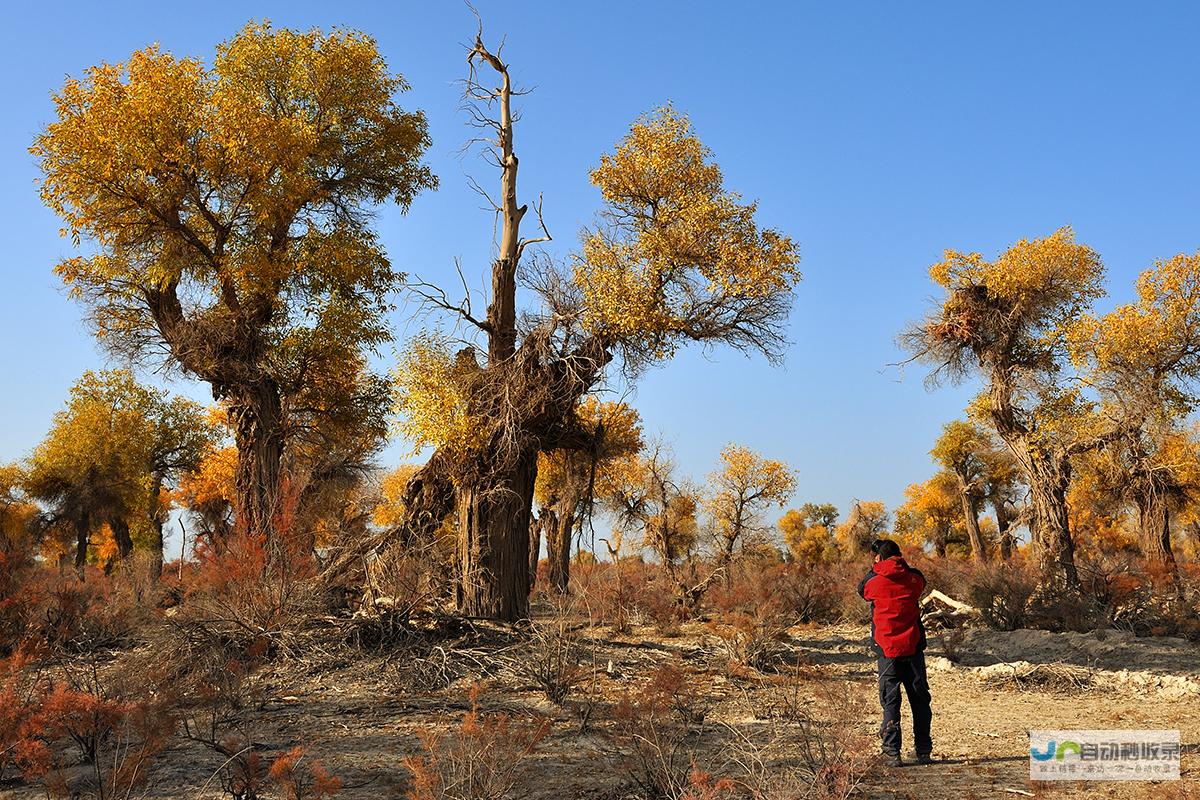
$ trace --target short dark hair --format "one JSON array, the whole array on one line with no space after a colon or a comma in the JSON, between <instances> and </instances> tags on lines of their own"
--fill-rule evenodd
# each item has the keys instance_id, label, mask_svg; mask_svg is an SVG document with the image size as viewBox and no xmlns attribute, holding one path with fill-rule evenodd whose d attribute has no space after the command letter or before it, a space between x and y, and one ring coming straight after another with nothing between
<instances>
[{"instance_id":1,"label":"short dark hair","mask_svg":"<svg viewBox=\"0 0 1200 800\"><path fill-rule=\"evenodd\" d=\"M877 539L871 545L870 550L881 558L888 558L902 555L899 546L893 541L889 539Z\"/></svg>"}]
</instances>

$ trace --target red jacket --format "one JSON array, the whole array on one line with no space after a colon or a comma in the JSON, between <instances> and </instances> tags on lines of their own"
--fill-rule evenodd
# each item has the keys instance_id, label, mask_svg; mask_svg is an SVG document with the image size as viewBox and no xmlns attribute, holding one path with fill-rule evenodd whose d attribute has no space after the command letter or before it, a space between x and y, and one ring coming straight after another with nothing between
<instances>
[{"instance_id":1,"label":"red jacket","mask_svg":"<svg viewBox=\"0 0 1200 800\"><path fill-rule=\"evenodd\" d=\"M920 571L911 567L900 557L892 557L877 562L859 585L859 594L872 603L872 640L876 651L888 658L911 656L923 650L925 645L925 634L920 618L919 599L926 586L926 580Z\"/></svg>"}]
</instances>

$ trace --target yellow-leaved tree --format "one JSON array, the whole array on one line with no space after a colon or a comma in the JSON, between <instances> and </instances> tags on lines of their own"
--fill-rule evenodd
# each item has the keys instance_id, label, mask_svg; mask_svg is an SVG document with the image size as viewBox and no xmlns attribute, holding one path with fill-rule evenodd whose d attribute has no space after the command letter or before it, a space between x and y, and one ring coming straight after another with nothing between
<instances>
[{"instance_id":1,"label":"yellow-leaved tree","mask_svg":"<svg viewBox=\"0 0 1200 800\"><path fill-rule=\"evenodd\" d=\"M1103 293L1104 270L1099 255L1085 244L1076 242L1072 231L1065 227L1044 238L1018 241L991 261L979 254L947 250L944 259L930 268L931 278L945 292L924 320L910 328L901 338L915 358L931 364L930 383L979 376L987 386L975 405L1018 460L1029 482L1032 510L1030 522L1035 555L1049 585L1078 585L1066 500L1071 478L1071 457L1102 446L1113 437L1111 430L1101 430L1092 404L1075 387L1059 381L1062 369L1068 362L1067 331Z\"/></svg>"},{"instance_id":2,"label":"yellow-leaved tree","mask_svg":"<svg viewBox=\"0 0 1200 800\"><path fill-rule=\"evenodd\" d=\"M746 447L730 444L722 450L718 469L709 476L710 492L704 503L720 564L726 568L726 580L732 579L729 570L736 547L740 544L745 545L748 538L766 531L761 515L772 506L782 508L794 493L796 485L795 473L784 462L766 458Z\"/></svg>"},{"instance_id":3,"label":"yellow-leaved tree","mask_svg":"<svg viewBox=\"0 0 1200 800\"><path fill-rule=\"evenodd\" d=\"M538 531L545 537L551 589L561 594L568 591L571 554L576 531L591 514L597 493L614 481L613 473L621 462L639 453L643 446L640 417L635 409L622 402L602 402L590 395L577 407L575 424L590 441L579 447L565 448L542 453L539 458L535 495L541 508L530 547L531 558L536 559L539 550ZM531 567L536 568L536 561L531 561Z\"/></svg>"},{"instance_id":4,"label":"yellow-leaved tree","mask_svg":"<svg viewBox=\"0 0 1200 800\"><path fill-rule=\"evenodd\" d=\"M23 488L26 482L25 471L19 463L0 464L0 575L7 575L20 569L32 554L32 525L39 512L38 507L27 497ZM5 596L0 588L0 597Z\"/></svg>"},{"instance_id":5,"label":"yellow-leaved tree","mask_svg":"<svg viewBox=\"0 0 1200 800\"><path fill-rule=\"evenodd\" d=\"M1094 464L1106 474L1105 483L1136 508L1140 547L1145 558L1174 570L1174 557L1171 544L1171 513L1189 502L1196 494L1195 448L1181 424L1196 408L1199 400L1195 383L1200 374L1200 253L1179 255L1158 262L1138 277L1136 300L1098 318L1084 317L1070 330L1074 360L1100 396L1104 415L1115 420L1118 433L1108 454Z\"/></svg>"},{"instance_id":6,"label":"yellow-leaved tree","mask_svg":"<svg viewBox=\"0 0 1200 800\"><path fill-rule=\"evenodd\" d=\"M837 561L839 554L834 534L839 513L835 505L828 504L804 503L799 509L789 509L780 519L777 524L791 558L798 563L810 566Z\"/></svg>"},{"instance_id":7,"label":"yellow-leaved tree","mask_svg":"<svg viewBox=\"0 0 1200 800\"><path fill-rule=\"evenodd\" d=\"M908 486L905 491L906 502L896 509L895 531L897 538L906 545L922 549L931 544L937 557L945 557L953 546L961 546L963 550L975 551L966 533L961 501L962 491L958 478L953 472L943 470L926 481ZM979 536L982 543L982 532Z\"/></svg>"},{"instance_id":8,"label":"yellow-leaved tree","mask_svg":"<svg viewBox=\"0 0 1200 800\"><path fill-rule=\"evenodd\" d=\"M119 557L129 556L138 537L154 555L159 571L162 563L163 525L169 505L169 488L204 461L218 435L198 403L140 385L126 369L95 373L88 371L72 386L66 407L55 415L50 431L30 456L24 480L27 492L47 507L46 525L69 530L75 540L75 565L81 568L87 561L91 534L107 526Z\"/></svg>"},{"instance_id":9,"label":"yellow-leaved tree","mask_svg":"<svg viewBox=\"0 0 1200 800\"><path fill-rule=\"evenodd\" d=\"M841 552L851 558L859 558L868 552L872 542L887 532L891 517L884 503L877 501L863 501L855 500L845 521L836 527L836 536Z\"/></svg>"},{"instance_id":10,"label":"yellow-leaved tree","mask_svg":"<svg viewBox=\"0 0 1200 800\"><path fill-rule=\"evenodd\" d=\"M41 197L65 222L64 232L92 253L65 259L56 269L73 296L85 303L102 344L120 355L158 359L209 384L228 412L238 454L236 480L237 510L251 534L267 536L282 501L281 470L290 405L323 363L329 369L388 339L384 316L400 278L384 254L369 223L375 205L390 199L406 209L416 194L436 181L420 159L429 142L423 115L399 109L394 98L407 85L387 69L372 38L354 31L293 31L252 23L218 47L212 65L177 57L154 46L133 53L125 63L98 65L67 81L54 97L56 116L31 146L43 173Z\"/></svg>"},{"instance_id":11,"label":"yellow-leaved tree","mask_svg":"<svg viewBox=\"0 0 1200 800\"><path fill-rule=\"evenodd\" d=\"M934 460L955 477L958 483L958 492L961 504L963 523L973 557L980 561L989 561L991 543L984 541L979 523L980 505L987 493L986 487L992 447L989 435L973 423L963 420L954 420L944 426L943 431L930 453Z\"/></svg>"},{"instance_id":12,"label":"yellow-leaved tree","mask_svg":"<svg viewBox=\"0 0 1200 800\"><path fill-rule=\"evenodd\" d=\"M782 355L783 329L799 274L797 248L788 236L757 225L756 207L726 188L721 171L685 116L668 106L636 121L629 132L589 175L604 201L596 227L583 232L583 247L565 265L524 257L528 247L551 238L537 204L537 228L527 232L529 205L520 203L513 101L518 96L507 63L484 44L481 31L468 57L467 99L473 121L487 133L488 160L499 168L499 190L492 201L498 221L486 317L474 315L469 297L455 305L439 287L416 287L425 303L452 315L455 325L472 331L478 341L452 352L449 341L430 334L408 349L394 376L408 436L435 449L425 468L411 480L406 496L407 517L395 536L428 538L451 509L459 519L459 609L469 615L514 620L527 616L532 512L539 453L588 448L589 437L574 412L581 399L601 388L610 369L620 368L630 380L690 343L761 352L774 361ZM518 326L518 278L534 299ZM431 368L446 377L435 386L426 378Z\"/></svg>"}]
</instances>

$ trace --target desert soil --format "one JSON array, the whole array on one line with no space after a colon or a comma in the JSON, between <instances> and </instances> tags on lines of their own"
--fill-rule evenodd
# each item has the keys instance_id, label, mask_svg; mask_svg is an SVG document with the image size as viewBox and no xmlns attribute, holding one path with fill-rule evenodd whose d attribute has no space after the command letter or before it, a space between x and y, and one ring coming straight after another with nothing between
<instances>
[{"instance_id":1,"label":"desert soil","mask_svg":"<svg viewBox=\"0 0 1200 800\"><path fill-rule=\"evenodd\" d=\"M1200 647L1178 639L1139 639L1117 632L1058 634L1034 631L1001 632L970 629L958 640L931 635L927 661L934 700L935 764L872 768L857 797L938 800L1035 796L1134 798L1200 796ZM555 720L550 735L530 760L513 797L546 798L621 798L625 772L605 732L604 709L663 663L678 663L695 671L706 702L705 729L712 731L700 756L716 769L737 751L736 738L763 736L769 677L729 668L729 657L712 627L693 622L669 638L646 626L621 635L601 626L578 631L587 641L594 676L561 707L551 704L513 668L522 652L519 642L432 647L419 659L410 650L370 656L346 647L325 647L270 667L263 674L264 702L253 735L269 758L300 744L345 782L343 798L402 798L409 776L400 759L419 750L419 732L450 730L468 709L467 690L476 680L484 681L483 709L541 713ZM1185 746L1182 786L1123 782L1031 785L1028 780L1027 731L1032 728L1179 728ZM834 713L857 717L843 722L870 747L875 749L878 711L874 664L867 651L865 626L845 625L792 627L783 642L787 659L808 664L796 686L817 715L830 687L842 687L852 702ZM159 798L218 798L223 795L214 774L222 759L203 747L179 738L156 760L147 796ZM38 786L0 786L0 796L21 800L43 796ZM592 723L581 733L581 717L594 704ZM421 680L413 681L414 666L421 666Z\"/></svg>"}]
</instances>

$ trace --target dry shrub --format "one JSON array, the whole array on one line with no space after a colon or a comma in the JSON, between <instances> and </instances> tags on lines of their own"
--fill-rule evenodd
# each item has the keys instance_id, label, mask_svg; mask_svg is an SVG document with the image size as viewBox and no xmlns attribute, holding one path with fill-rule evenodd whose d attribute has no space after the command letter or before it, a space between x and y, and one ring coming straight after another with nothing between
<instances>
[{"instance_id":1,"label":"dry shrub","mask_svg":"<svg viewBox=\"0 0 1200 800\"><path fill-rule=\"evenodd\" d=\"M827 671L810 663L802 663L792 666L785 667L776 672L759 676L756 693L748 694L748 700L757 718L770 720L795 721L806 717L813 698L814 688L818 682L828 679Z\"/></svg>"},{"instance_id":2,"label":"dry shrub","mask_svg":"<svg viewBox=\"0 0 1200 800\"><path fill-rule=\"evenodd\" d=\"M35 568L8 577L9 585L0 589L0 655L10 653L23 646L45 646L64 653L79 654L127 646L133 643L141 629L153 618L153 611L140 602L129 582L121 577L111 577L92 567L88 567L81 573ZM13 592L7 598L2 595L5 591Z\"/></svg>"},{"instance_id":3,"label":"dry shrub","mask_svg":"<svg viewBox=\"0 0 1200 800\"><path fill-rule=\"evenodd\" d=\"M271 646L269 638L227 639L216 633L220 628L185 623L175 630L174 653L168 662L172 681L180 690L179 712L185 736L211 750L219 760L215 773L225 794L236 800L256 800L266 785L268 765L254 744L259 714L268 697L268 687L262 669Z\"/></svg>"},{"instance_id":4,"label":"dry shrub","mask_svg":"<svg viewBox=\"0 0 1200 800\"><path fill-rule=\"evenodd\" d=\"M569 603L560 599L554 602L552 616L547 620L535 623L527 647L518 662L517 671L519 675L538 687L550 702L561 705L575 688L596 671L588 650L573 632L571 622L572 616Z\"/></svg>"},{"instance_id":5,"label":"dry shrub","mask_svg":"<svg viewBox=\"0 0 1200 800\"><path fill-rule=\"evenodd\" d=\"M967 602L979 609L982 621L990 627L1004 631L1011 631L1026 626L1032 618L1032 605L1037 589L1037 580L1035 572L1021 560L1015 560L1004 563L978 566L968 578L967 591Z\"/></svg>"},{"instance_id":6,"label":"dry shrub","mask_svg":"<svg viewBox=\"0 0 1200 800\"><path fill-rule=\"evenodd\" d=\"M364 649L377 651L399 646L406 647L412 643L413 635L426 622L437 619L450 596L452 582L443 565L438 542L406 547L395 546L371 561L365 572L365 583L360 607L353 615L349 636L349 644Z\"/></svg>"},{"instance_id":7,"label":"dry shrub","mask_svg":"<svg viewBox=\"0 0 1200 800\"><path fill-rule=\"evenodd\" d=\"M628 558L616 563L601 563L581 566L575 572L575 582L592 621L611 626L616 633L630 633L634 624L650 623L664 636L675 636L679 634L681 624L689 615L678 600L666 572L659 566Z\"/></svg>"},{"instance_id":8,"label":"dry shrub","mask_svg":"<svg viewBox=\"0 0 1200 800\"><path fill-rule=\"evenodd\" d=\"M41 781L49 797L127 798L138 795L146 783L148 769L154 756L162 750L177 726L166 698L153 690L145 675L134 676L118 671L105 678L93 662L79 669L65 668L59 679L38 676L17 695L19 707L15 730L10 729L5 747L26 779ZM13 685L11 678L5 690L6 700Z\"/></svg>"},{"instance_id":9,"label":"dry shrub","mask_svg":"<svg viewBox=\"0 0 1200 800\"><path fill-rule=\"evenodd\" d=\"M703 770L693 762L687 781L679 800L724 800L728 798L735 798L739 796L738 783L728 778L717 778L710 773Z\"/></svg>"},{"instance_id":10,"label":"dry shrub","mask_svg":"<svg viewBox=\"0 0 1200 800\"><path fill-rule=\"evenodd\" d=\"M985 673L984 680L990 685L1008 687L1025 690L1044 690L1074 692L1086 690L1093 686L1096 677L1093 671L1083 667L1062 663L1036 664L995 665L1004 669L994 668Z\"/></svg>"},{"instance_id":11,"label":"dry shrub","mask_svg":"<svg viewBox=\"0 0 1200 800\"><path fill-rule=\"evenodd\" d=\"M709 607L716 615L726 615L737 612L750 613L769 604L788 625L807 623L826 623L863 617L863 603L855 591L862 572L853 565L832 564L812 565L793 563L760 566L752 562L743 562L733 566L730 578L724 585L714 586L709 593Z\"/></svg>"},{"instance_id":12,"label":"dry shrub","mask_svg":"<svg viewBox=\"0 0 1200 800\"><path fill-rule=\"evenodd\" d=\"M36 610L41 592L33 580L34 576L45 572L37 567L33 559L31 549L27 546L14 547L0 547L0 657L5 657L13 653L27 638L36 618Z\"/></svg>"},{"instance_id":13,"label":"dry shrub","mask_svg":"<svg viewBox=\"0 0 1200 800\"><path fill-rule=\"evenodd\" d=\"M702 734L707 707L695 684L697 676L691 670L672 664L667 664L657 669L641 689L625 695L612 712L613 738L625 777L645 798L682 800L691 789L691 777L696 770L695 748Z\"/></svg>"},{"instance_id":14,"label":"dry shrub","mask_svg":"<svg viewBox=\"0 0 1200 800\"><path fill-rule=\"evenodd\" d=\"M763 672L774 670L787 660L789 654L784 642L788 632L777 609L768 604L751 613L735 612L726 615L723 623L711 622L709 628L718 638L728 659L728 670L731 675L745 676L748 669Z\"/></svg>"},{"instance_id":15,"label":"dry shrub","mask_svg":"<svg viewBox=\"0 0 1200 800\"><path fill-rule=\"evenodd\" d=\"M967 601L980 609L982 622L999 630L1034 628L1056 631L1089 631L1114 627L1139 635L1174 635L1200 637L1200 624L1196 623L1200 602L1196 566L1182 563L1176 572L1128 553L1101 553L1082 556L1077 563L1080 579L1079 590L1039 592L1039 576L1035 567L1017 556L1005 563L936 565L930 560L929 570L952 576L963 585Z\"/></svg>"},{"instance_id":16,"label":"dry shrub","mask_svg":"<svg viewBox=\"0 0 1200 800\"><path fill-rule=\"evenodd\" d=\"M961 648L965 640L966 630L963 626L944 629L938 634L937 638L945 657L952 663L958 663L961 659Z\"/></svg>"},{"instance_id":17,"label":"dry shrub","mask_svg":"<svg viewBox=\"0 0 1200 800\"><path fill-rule=\"evenodd\" d=\"M298 745L273 762L268 773L270 778L279 788L285 800L324 800L341 792L342 784L340 779L333 775L317 760L306 760L306 750Z\"/></svg>"},{"instance_id":18,"label":"dry shrub","mask_svg":"<svg viewBox=\"0 0 1200 800\"><path fill-rule=\"evenodd\" d=\"M419 732L423 753L406 757L402 761L413 777L406 796L410 800L504 800L513 796L513 790L524 771L526 761L549 732L550 720L543 718L519 718L506 713L485 713L480 710L481 687L476 683L470 694L471 709L456 728L446 735L429 727Z\"/></svg>"},{"instance_id":19,"label":"dry shrub","mask_svg":"<svg viewBox=\"0 0 1200 800\"><path fill-rule=\"evenodd\" d=\"M844 800L856 794L863 780L878 764L877 740L857 729L854 722L870 717L869 704L855 693L849 683L821 682L813 686L807 703L797 701L794 685L780 684L778 688L784 695L776 705L789 711L785 717L777 719L765 745L743 736L733 749L738 781L755 800Z\"/></svg>"},{"instance_id":20,"label":"dry shrub","mask_svg":"<svg viewBox=\"0 0 1200 800\"><path fill-rule=\"evenodd\" d=\"M193 646L205 647L216 645L238 652L261 647L263 656L271 658L281 651L293 652L298 650L297 634L324 609L324 596L315 578L316 564L311 552L301 541L278 532L270 541L237 530L217 548L207 545L197 549L197 563L185 592L184 601L170 621Z\"/></svg>"},{"instance_id":21,"label":"dry shrub","mask_svg":"<svg viewBox=\"0 0 1200 800\"><path fill-rule=\"evenodd\" d=\"M30 749L38 746L37 740L29 735L31 722L47 692L47 687L32 667L33 659L29 652L19 651L0 661L0 781L4 778L7 766L14 763L19 767L32 759Z\"/></svg>"}]
</instances>

